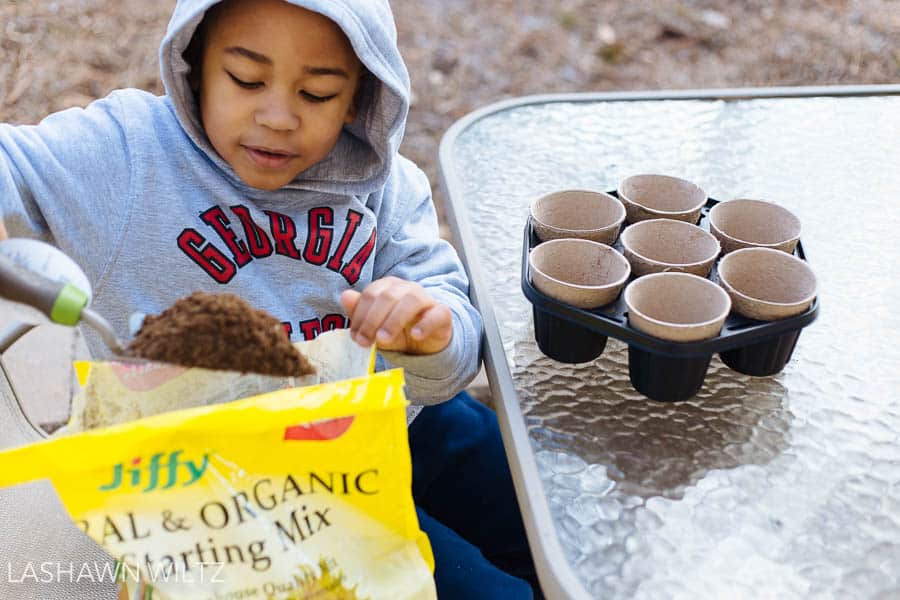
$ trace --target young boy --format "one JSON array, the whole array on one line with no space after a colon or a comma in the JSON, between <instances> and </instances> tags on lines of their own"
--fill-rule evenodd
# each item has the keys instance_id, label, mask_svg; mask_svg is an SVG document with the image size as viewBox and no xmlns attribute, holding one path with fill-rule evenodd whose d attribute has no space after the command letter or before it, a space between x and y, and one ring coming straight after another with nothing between
<instances>
[{"instance_id":1,"label":"young boy","mask_svg":"<svg viewBox=\"0 0 900 600\"><path fill-rule=\"evenodd\" d=\"M405 368L408 396L421 412L410 427L415 497L423 530L429 535L435 552L437 589L442 598L530 598L534 574L494 415L460 391L477 372L481 319L467 299L467 279L451 246L439 239L428 180L416 166L398 154L409 104L409 77L397 47L394 21L388 4L372 0L180 0L159 53L166 96L158 97L136 90L119 90L83 109L71 109L49 116L37 127L0 126L0 216L12 236L40 237L54 242L84 268L94 287L94 307L124 333L130 312L158 313L192 290L234 293L280 318L293 339L310 339L323 331L349 326L353 339L365 346L377 344L383 363ZM87 341L95 357L106 353L103 344L88 331Z\"/></svg>"}]
</instances>

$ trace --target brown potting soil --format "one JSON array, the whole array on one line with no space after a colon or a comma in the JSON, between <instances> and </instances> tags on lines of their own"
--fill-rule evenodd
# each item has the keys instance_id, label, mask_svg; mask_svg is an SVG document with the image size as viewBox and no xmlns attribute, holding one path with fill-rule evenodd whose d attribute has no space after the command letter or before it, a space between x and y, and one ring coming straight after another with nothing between
<instances>
[{"instance_id":1,"label":"brown potting soil","mask_svg":"<svg viewBox=\"0 0 900 600\"><path fill-rule=\"evenodd\" d=\"M264 311L256 309L237 295L195 292L189 296L179 299L168 309L157 315L146 315L141 328L127 349L132 356L184 366L255 373L277 376L302 376L316 372L311 364L292 344L281 323L274 317Z\"/></svg>"}]
</instances>

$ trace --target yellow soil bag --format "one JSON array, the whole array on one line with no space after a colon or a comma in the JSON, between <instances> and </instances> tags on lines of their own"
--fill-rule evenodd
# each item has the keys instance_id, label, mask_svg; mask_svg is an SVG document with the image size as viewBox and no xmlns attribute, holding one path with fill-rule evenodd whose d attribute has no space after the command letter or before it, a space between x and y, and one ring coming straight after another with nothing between
<instances>
[{"instance_id":1,"label":"yellow soil bag","mask_svg":"<svg viewBox=\"0 0 900 600\"><path fill-rule=\"evenodd\" d=\"M278 391L228 403L169 412L118 425L65 436L0 453L0 487L37 479L50 479L73 521L119 561L113 574L146 599L371 599L436 598L430 545L418 525L411 493L411 476L402 371L394 370L352 379Z\"/></svg>"}]
</instances>

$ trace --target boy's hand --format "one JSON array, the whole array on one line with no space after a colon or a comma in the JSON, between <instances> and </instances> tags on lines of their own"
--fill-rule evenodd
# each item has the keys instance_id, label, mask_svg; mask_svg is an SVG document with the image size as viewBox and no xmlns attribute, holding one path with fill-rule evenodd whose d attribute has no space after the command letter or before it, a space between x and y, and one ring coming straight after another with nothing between
<instances>
[{"instance_id":1,"label":"boy's hand","mask_svg":"<svg viewBox=\"0 0 900 600\"><path fill-rule=\"evenodd\" d=\"M6 230L2 219L0 219L0 241L2 241L9 238Z\"/></svg>"},{"instance_id":2,"label":"boy's hand","mask_svg":"<svg viewBox=\"0 0 900 600\"><path fill-rule=\"evenodd\" d=\"M371 282L361 293L353 290L345 290L341 296L341 302L351 320L351 338L364 347L369 347L374 341L379 349L403 352L410 354L433 354L446 348L452 338L452 314L449 308L435 301L419 284L394 277L388 277Z\"/></svg>"}]
</instances>

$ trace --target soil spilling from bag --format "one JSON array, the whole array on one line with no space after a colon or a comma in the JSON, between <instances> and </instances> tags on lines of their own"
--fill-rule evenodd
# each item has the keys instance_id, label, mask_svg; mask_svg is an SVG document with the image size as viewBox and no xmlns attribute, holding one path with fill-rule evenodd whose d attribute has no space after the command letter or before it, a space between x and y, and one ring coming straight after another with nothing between
<instances>
[{"instance_id":1,"label":"soil spilling from bag","mask_svg":"<svg viewBox=\"0 0 900 600\"><path fill-rule=\"evenodd\" d=\"M281 322L266 312L256 309L236 295L196 292L177 301L168 309L157 315L146 315L141 328L127 349L129 354L136 357L183 366L256 373L277 376L300 376L315 373L315 369L292 344Z\"/></svg>"}]
</instances>

